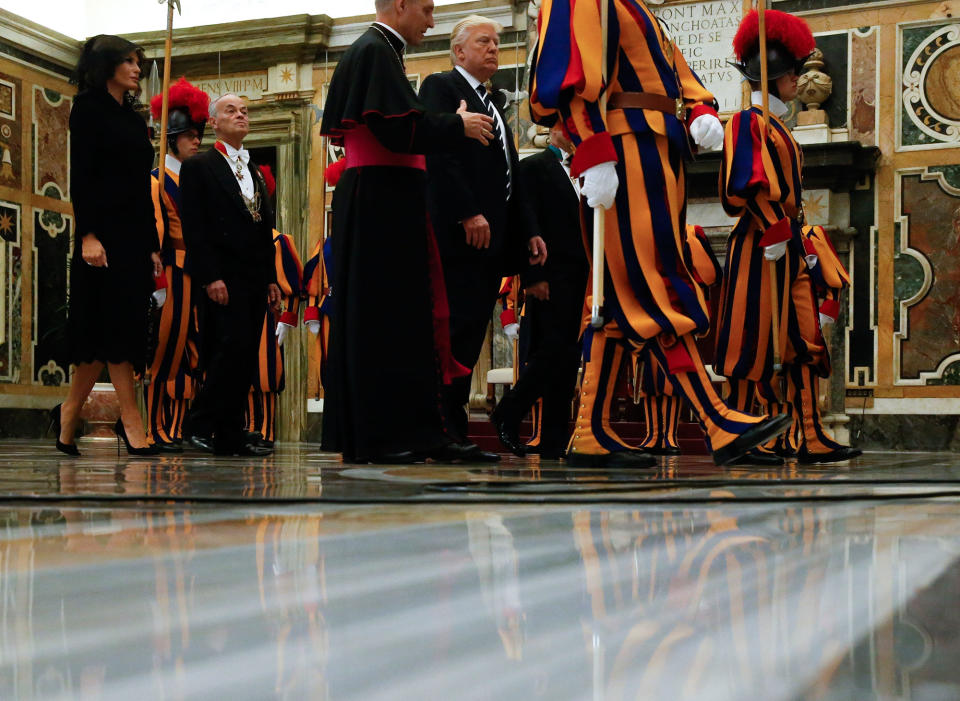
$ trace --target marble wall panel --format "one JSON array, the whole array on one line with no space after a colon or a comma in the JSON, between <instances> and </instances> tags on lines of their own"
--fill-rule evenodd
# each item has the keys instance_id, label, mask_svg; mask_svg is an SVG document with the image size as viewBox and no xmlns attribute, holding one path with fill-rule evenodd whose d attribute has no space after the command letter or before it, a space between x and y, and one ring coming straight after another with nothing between
<instances>
[{"instance_id":1,"label":"marble wall panel","mask_svg":"<svg viewBox=\"0 0 960 701\"><path fill-rule=\"evenodd\" d=\"M960 256L960 165L902 170L898 174L899 193L895 236L897 252L894 263L895 286L894 355L896 384L925 384L934 379L940 380L939 384L960 384L960 372L948 371L950 365L960 358L960 267L956 264Z\"/></svg>"},{"instance_id":2,"label":"marble wall panel","mask_svg":"<svg viewBox=\"0 0 960 701\"><path fill-rule=\"evenodd\" d=\"M72 99L53 90L35 85L33 89L33 140L34 174L33 187L34 193L62 200L69 199L69 117L72 103Z\"/></svg>"},{"instance_id":3,"label":"marble wall panel","mask_svg":"<svg viewBox=\"0 0 960 701\"><path fill-rule=\"evenodd\" d=\"M73 217L48 210L36 210L34 217L34 286L33 361L35 383L50 386L65 385L68 378L69 359L66 340L67 303L69 294L69 263L73 245ZM41 276L36 273L40 270L44 271Z\"/></svg>"},{"instance_id":4,"label":"marble wall panel","mask_svg":"<svg viewBox=\"0 0 960 701\"><path fill-rule=\"evenodd\" d=\"M0 201L0 284L2 288L0 292L0 382L15 382L19 380L19 373L21 342L21 214L21 206L15 203Z\"/></svg>"},{"instance_id":5,"label":"marble wall panel","mask_svg":"<svg viewBox=\"0 0 960 701\"><path fill-rule=\"evenodd\" d=\"M0 185L16 189L22 187L22 177L23 97L20 80L0 72Z\"/></svg>"},{"instance_id":6,"label":"marble wall panel","mask_svg":"<svg viewBox=\"0 0 960 701\"><path fill-rule=\"evenodd\" d=\"M857 140L866 145L876 145L877 98L878 37L879 27L871 27L864 30L851 30L850 93L850 108L849 131L851 140Z\"/></svg>"},{"instance_id":7,"label":"marble wall panel","mask_svg":"<svg viewBox=\"0 0 960 701\"><path fill-rule=\"evenodd\" d=\"M912 150L938 148L954 148L960 145L960 25L952 21L901 26L899 39L901 70L898 93L901 101L899 113L898 150Z\"/></svg>"}]
</instances>

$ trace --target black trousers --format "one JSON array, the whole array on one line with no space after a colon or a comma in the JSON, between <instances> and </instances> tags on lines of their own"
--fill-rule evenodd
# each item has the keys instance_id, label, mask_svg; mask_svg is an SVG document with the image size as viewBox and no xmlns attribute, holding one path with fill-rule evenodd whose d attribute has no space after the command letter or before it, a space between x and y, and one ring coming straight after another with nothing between
<instances>
[{"instance_id":1,"label":"black trousers","mask_svg":"<svg viewBox=\"0 0 960 701\"><path fill-rule=\"evenodd\" d=\"M209 299L204 290L197 290L203 301L199 304L201 344L200 358L204 376L202 387L193 402L185 430L194 435L213 436L215 452L232 453L242 446L245 440L245 411L251 380L255 375L258 357L260 335L267 304L266 286L245 281L226 281L229 304L220 306Z\"/></svg>"},{"instance_id":2,"label":"black trousers","mask_svg":"<svg viewBox=\"0 0 960 701\"><path fill-rule=\"evenodd\" d=\"M580 332L586 279L578 274L553 280L550 289L550 299L543 301L528 297L525 304L525 323L529 324L529 348L526 355L526 363L515 386L504 395L500 410L508 421L520 422L539 398L543 399L541 422L540 453L546 455L562 453L569 438L568 431L571 404L581 357Z\"/></svg>"},{"instance_id":3,"label":"black trousers","mask_svg":"<svg viewBox=\"0 0 960 701\"><path fill-rule=\"evenodd\" d=\"M466 258L443 261L450 313L451 345L452 354L457 361L472 371L478 360L494 306L498 297L502 278L498 262L491 258ZM462 442L467 440L468 416L465 406L469 400L472 373L468 376L457 378L442 390L446 426L454 439Z\"/></svg>"}]
</instances>

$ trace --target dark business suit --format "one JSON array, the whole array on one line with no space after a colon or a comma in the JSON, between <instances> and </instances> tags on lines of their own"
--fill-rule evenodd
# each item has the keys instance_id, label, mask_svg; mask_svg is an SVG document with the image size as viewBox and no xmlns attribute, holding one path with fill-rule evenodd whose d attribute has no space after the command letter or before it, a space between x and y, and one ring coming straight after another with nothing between
<instances>
[{"instance_id":1,"label":"dark business suit","mask_svg":"<svg viewBox=\"0 0 960 701\"><path fill-rule=\"evenodd\" d=\"M244 411L251 378L255 370L261 326L266 310L268 287L275 279L273 236L274 220L262 175L252 159L248 165L256 189L260 194L260 221L256 222L244 203L238 181L225 157L213 148L184 162L180 177L183 235L187 251L188 270L199 287L222 279L227 287L228 305L214 303L204 291L198 291L201 341L201 364L206 379L194 403L184 432L204 436L214 435L214 450L219 453L236 452L244 443Z\"/></svg>"},{"instance_id":2,"label":"dark business suit","mask_svg":"<svg viewBox=\"0 0 960 701\"><path fill-rule=\"evenodd\" d=\"M519 273L525 261L527 242L532 232L518 205L524 196L516 174L518 162L512 134L499 108L495 107L500 114L509 151L512 173L511 196L507 200L506 159L501 143L493 139L486 147L476 140L465 140L456 148L427 156L428 204L443 264L451 317L451 344L453 356L471 370L477 362L503 275ZM429 111L453 113L465 99L470 112L487 113L483 100L459 71L455 69L426 78L420 90L420 98ZM467 415L463 408L469 398L471 377L456 378L444 391L444 402L449 426L465 441L467 429ZM477 249L468 245L461 221L481 213L490 224L490 248Z\"/></svg>"},{"instance_id":3,"label":"dark business suit","mask_svg":"<svg viewBox=\"0 0 960 701\"><path fill-rule=\"evenodd\" d=\"M518 170L525 194L525 203L536 226L535 230L544 240L550 254L543 266L532 266L522 275L525 288L541 280L549 283L549 300L540 301L528 295L525 302L525 324L529 324L529 344L525 366L516 385L504 397L498 410L507 421L519 422L538 398L543 397L540 450L542 456L557 457L563 453L568 437L567 430L580 355L579 337L588 272L588 265L580 225L579 199L558 157L559 151L548 149L521 161Z\"/></svg>"}]
</instances>

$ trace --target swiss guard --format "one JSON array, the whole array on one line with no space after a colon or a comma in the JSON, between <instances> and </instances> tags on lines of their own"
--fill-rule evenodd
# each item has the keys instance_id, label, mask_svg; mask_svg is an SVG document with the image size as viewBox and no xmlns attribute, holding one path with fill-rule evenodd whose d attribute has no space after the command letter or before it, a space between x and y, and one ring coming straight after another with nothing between
<instances>
[{"instance_id":1,"label":"swiss guard","mask_svg":"<svg viewBox=\"0 0 960 701\"><path fill-rule=\"evenodd\" d=\"M162 187L158 168L153 170L151 183L156 223L167 284L156 335L157 344L150 368L150 382L145 384L144 391L148 422L148 435L162 452L182 452L182 423L189 403L196 391L198 364L198 336L190 276L185 271L185 247L181 229L179 177L182 162L197 153L208 117L209 95L181 78L169 88L167 129L168 149L165 160ZM151 112L155 120L161 120L162 95L158 94L150 101Z\"/></svg>"},{"instance_id":2,"label":"swiss guard","mask_svg":"<svg viewBox=\"0 0 960 701\"><path fill-rule=\"evenodd\" d=\"M653 455L679 455L681 451L678 439L678 430L680 418L680 398L676 395L663 367L649 354L641 352L635 356L634 388L643 404L646 435L639 448ZM697 225L687 224L683 250L685 263L705 293L720 284L722 271L703 228Z\"/></svg>"},{"instance_id":3,"label":"swiss guard","mask_svg":"<svg viewBox=\"0 0 960 701\"><path fill-rule=\"evenodd\" d=\"M735 115L726 125L720 185L721 201L728 215L740 218L728 240L725 272L720 304L715 369L731 381L730 402L746 411L756 404L766 413L790 416L795 425L794 438L762 447L750 454L753 462L782 463L782 456L791 456L797 436L796 457L803 464L836 462L856 457L861 452L838 443L822 427L817 402L819 379L829 377L832 368L822 330L813 273L820 266L817 253L803 233L802 151L781 119L797 92L797 79L806 58L815 50L815 40L805 21L787 13L769 9L766 13L769 123L763 117L758 13L754 10L745 16L734 39L736 66L752 87L752 106ZM776 282L775 300L779 329L777 342L785 389L779 388L780 379L774 372L771 301L773 278ZM840 260L830 263L835 272Z\"/></svg>"},{"instance_id":4,"label":"swiss guard","mask_svg":"<svg viewBox=\"0 0 960 701\"><path fill-rule=\"evenodd\" d=\"M248 434L262 446L273 449L275 440L277 399L285 387L284 356L284 344L289 334L299 323L299 307L303 284L303 268L293 240L290 236L274 230L275 265L278 286L281 292L281 310L279 314L268 308L265 314L258 351L257 375L253 378L247 408ZM261 166L268 196L272 198L276 189L276 183L269 166Z\"/></svg>"},{"instance_id":5,"label":"swiss guard","mask_svg":"<svg viewBox=\"0 0 960 701\"><path fill-rule=\"evenodd\" d=\"M560 118L577 149L571 163L571 177L583 176L582 194L590 207L605 208L603 327L588 331L584 340L585 367L575 430L566 454L568 465L590 467L653 467L657 459L632 449L609 426L611 391L625 355L643 346L665 368L674 391L685 399L701 422L716 464L727 464L787 429L789 418L757 416L732 409L720 399L703 365L694 337L710 330L704 294L682 255L685 226L685 162L691 158L690 139L700 148L717 149L722 143L722 127L717 116L715 99L689 67L675 43L645 4L634 0L610 0L606 35L599 3L570 0L542 0L537 45L531 64L530 105L534 121L547 127ZM601 106L601 94L607 95L606 111Z\"/></svg>"}]
</instances>

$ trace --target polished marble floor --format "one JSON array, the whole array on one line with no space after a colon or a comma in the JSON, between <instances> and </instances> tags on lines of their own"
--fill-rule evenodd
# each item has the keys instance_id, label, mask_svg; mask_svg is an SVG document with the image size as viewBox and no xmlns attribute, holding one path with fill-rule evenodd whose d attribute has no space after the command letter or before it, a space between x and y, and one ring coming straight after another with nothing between
<instances>
[{"instance_id":1,"label":"polished marble floor","mask_svg":"<svg viewBox=\"0 0 960 701\"><path fill-rule=\"evenodd\" d=\"M560 463L508 458L498 466L351 466L311 445L282 446L272 459L226 459L194 454L173 458L119 459L111 442L82 441L83 459L63 458L45 443L0 441L0 699L551 699L959 699L960 681L960 456L945 453L869 454L847 465L769 470L715 468L706 457L675 458L648 472L568 470Z\"/></svg>"}]
</instances>

